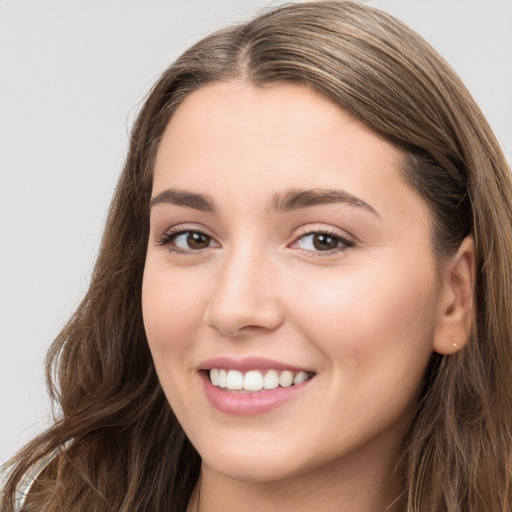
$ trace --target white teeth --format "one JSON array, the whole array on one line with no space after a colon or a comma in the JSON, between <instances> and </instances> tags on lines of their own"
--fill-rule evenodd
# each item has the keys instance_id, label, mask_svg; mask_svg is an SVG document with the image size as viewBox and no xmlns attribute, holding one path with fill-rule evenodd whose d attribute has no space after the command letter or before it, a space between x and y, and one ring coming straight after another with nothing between
<instances>
[{"instance_id":1,"label":"white teeth","mask_svg":"<svg viewBox=\"0 0 512 512\"><path fill-rule=\"evenodd\" d=\"M228 387L227 386L227 371L224 369L220 369L219 372L219 379L218 386L224 388Z\"/></svg>"},{"instance_id":2,"label":"white teeth","mask_svg":"<svg viewBox=\"0 0 512 512\"><path fill-rule=\"evenodd\" d=\"M253 371L249 371L245 374L243 386L243 389L251 391L258 391L263 389L264 380L262 375L260 371L255 370Z\"/></svg>"},{"instance_id":3,"label":"white teeth","mask_svg":"<svg viewBox=\"0 0 512 512\"><path fill-rule=\"evenodd\" d=\"M278 387L279 385L279 376L276 370L270 370L266 372L264 379L264 389L274 389Z\"/></svg>"},{"instance_id":4,"label":"white teeth","mask_svg":"<svg viewBox=\"0 0 512 512\"><path fill-rule=\"evenodd\" d=\"M290 371L283 371L280 376L279 379L279 383L281 387L288 387L292 385L293 383L294 377L292 372Z\"/></svg>"},{"instance_id":5,"label":"white teeth","mask_svg":"<svg viewBox=\"0 0 512 512\"><path fill-rule=\"evenodd\" d=\"M239 390L243 389L244 385L244 379L243 375L240 371L234 370L230 370L227 374L227 388L234 390Z\"/></svg>"},{"instance_id":6,"label":"white teeth","mask_svg":"<svg viewBox=\"0 0 512 512\"><path fill-rule=\"evenodd\" d=\"M307 380L308 379L308 375L306 372L302 371L301 371L294 377L293 384L296 385L301 383Z\"/></svg>"},{"instance_id":7,"label":"white teeth","mask_svg":"<svg viewBox=\"0 0 512 512\"><path fill-rule=\"evenodd\" d=\"M218 386L219 386L219 369L211 369L210 372L210 379L213 385Z\"/></svg>"},{"instance_id":8,"label":"white teeth","mask_svg":"<svg viewBox=\"0 0 512 512\"><path fill-rule=\"evenodd\" d=\"M237 370L229 370L217 368L211 368L209 372L210 381L214 386L235 391L240 391L257 392L263 389L268 390L275 389L280 386L285 388L303 383L311 377L306 371L293 372L288 370L280 372L276 370L272 369L265 371L255 370L247 371L245 374Z\"/></svg>"}]
</instances>

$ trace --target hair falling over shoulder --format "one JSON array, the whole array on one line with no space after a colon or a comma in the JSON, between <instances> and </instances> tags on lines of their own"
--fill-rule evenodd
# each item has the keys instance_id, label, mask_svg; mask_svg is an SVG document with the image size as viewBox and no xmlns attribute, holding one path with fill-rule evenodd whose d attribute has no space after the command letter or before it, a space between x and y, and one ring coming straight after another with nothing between
<instances>
[{"instance_id":1,"label":"hair falling over shoulder","mask_svg":"<svg viewBox=\"0 0 512 512\"><path fill-rule=\"evenodd\" d=\"M2 511L89 512L184 511L199 474L200 459L178 423L160 387L146 341L141 312L141 288L147 242L153 161L158 143L173 112L188 94L208 83L240 79L259 87L278 82L302 83L333 101L404 152L403 178L422 195L431 208L433 220L433 246L439 258L452 256L466 235L474 236L477 259L475 318L472 336L465 348L450 356L433 355L418 410L405 443L400 467L404 484L403 512L509 512L512 508L512 371L512 181L507 162L485 118L456 74L420 36L385 12L348 0L289 4L267 12L252 21L216 32L193 46L165 71L152 89L133 127L128 155L112 201L100 251L85 298L53 344L47 356L46 371L49 393L60 411L54 425L22 449L6 467L7 478L2 497ZM16 506L22 480L51 452L56 451L32 483L22 508Z\"/></svg>"}]
</instances>

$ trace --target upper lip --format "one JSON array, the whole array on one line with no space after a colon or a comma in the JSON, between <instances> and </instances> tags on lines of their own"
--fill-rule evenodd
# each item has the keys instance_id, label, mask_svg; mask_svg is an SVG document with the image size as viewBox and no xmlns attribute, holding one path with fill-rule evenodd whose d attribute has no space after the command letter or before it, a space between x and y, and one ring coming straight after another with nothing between
<instances>
[{"instance_id":1,"label":"upper lip","mask_svg":"<svg viewBox=\"0 0 512 512\"><path fill-rule=\"evenodd\" d=\"M312 370L306 368L293 365L279 361L258 357L247 357L239 359L223 356L209 359L202 362L199 366L199 370L208 370L213 368L217 368L229 370L236 370L244 372L252 370L266 370L264 369L287 370L296 372L303 371L312 372Z\"/></svg>"}]
</instances>

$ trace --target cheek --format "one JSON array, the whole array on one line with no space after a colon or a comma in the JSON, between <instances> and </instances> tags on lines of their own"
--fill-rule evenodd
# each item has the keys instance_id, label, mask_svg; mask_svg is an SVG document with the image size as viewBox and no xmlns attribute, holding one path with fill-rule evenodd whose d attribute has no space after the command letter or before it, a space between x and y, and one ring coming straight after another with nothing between
<instances>
[{"instance_id":1,"label":"cheek","mask_svg":"<svg viewBox=\"0 0 512 512\"><path fill-rule=\"evenodd\" d=\"M437 303L435 291L429 278L412 282L400 273L389 273L376 279L376 275L366 274L364 279L354 271L349 277L341 277L320 283L316 280L309 286L304 283L303 292L294 312L295 321L302 331L323 355L325 378L321 379L322 393L327 401L337 405L329 412L332 423L338 429L345 429L347 435L353 435L352 428L361 433L375 434L381 429L403 419L405 430L416 409L417 401L423 385L424 376L432 351L434 321Z\"/></svg>"},{"instance_id":2,"label":"cheek","mask_svg":"<svg viewBox=\"0 0 512 512\"><path fill-rule=\"evenodd\" d=\"M144 324L149 345L156 360L159 353L174 352L183 347L193 336L204 315L205 307L201 295L202 287L195 280L190 280L178 273L171 273L165 268L158 270L147 265L142 286L142 305Z\"/></svg>"},{"instance_id":3,"label":"cheek","mask_svg":"<svg viewBox=\"0 0 512 512\"><path fill-rule=\"evenodd\" d=\"M435 277L427 264L423 273L409 271L405 268L388 267L388 272L383 272L381 267L372 269L367 266L363 273L354 268L322 279L316 274L312 280L303 277L301 294L292 289L290 296L294 297L294 317L308 336L335 366L344 370L372 367L375 376L385 369L400 363L417 364L423 368L431 353L437 312L437 290Z\"/></svg>"},{"instance_id":4,"label":"cheek","mask_svg":"<svg viewBox=\"0 0 512 512\"><path fill-rule=\"evenodd\" d=\"M190 348L193 340L197 338L197 331L204 314L203 302L200 295L201 287L174 272L170 272L165 267L151 266L147 263L142 288L142 306L144 325L149 346L157 373L165 395L175 414L182 420L189 418L189 410L200 410L199 404L195 404L196 396L190 393L190 382L184 377L196 374L192 363Z\"/></svg>"}]
</instances>

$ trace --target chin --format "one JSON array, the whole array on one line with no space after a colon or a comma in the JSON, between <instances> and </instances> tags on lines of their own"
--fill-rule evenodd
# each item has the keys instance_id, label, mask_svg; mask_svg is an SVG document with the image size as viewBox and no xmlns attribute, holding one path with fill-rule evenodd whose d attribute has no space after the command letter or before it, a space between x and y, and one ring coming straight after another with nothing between
<instances>
[{"instance_id":1,"label":"chin","mask_svg":"<svg viewBox=\"0 0 512 512\"><path fill-rule=\"evenodd\" d=\"M228 456L223 458L219 461L218 459L211 461L207 458L202 459L205 466L217 473L222 475L227 478L234 480L255 483L269 483L276 482L300 476L304 472L295 467L280 462L270 457L264 458L251 456L235 458Z\"/></svg>"},{"instance_id":2,"label":"chin","mask_svg":"<svg viewBox=\"0 0 512 512\"><path fill-rule=\"evenodd\" d=\"M202 446L196 447L201 457L203 464L210 469L228 478L240 481L267 483L282 480L299 475L307 471L300 470L305 466L305 462L298 457L297 448L287 447L282 441L278 444L271 442L252 441L244 435L244 439L239 439L234 442L223 443L213 437Z\"/></svg>"}]
</instances>

